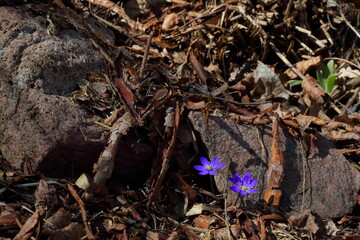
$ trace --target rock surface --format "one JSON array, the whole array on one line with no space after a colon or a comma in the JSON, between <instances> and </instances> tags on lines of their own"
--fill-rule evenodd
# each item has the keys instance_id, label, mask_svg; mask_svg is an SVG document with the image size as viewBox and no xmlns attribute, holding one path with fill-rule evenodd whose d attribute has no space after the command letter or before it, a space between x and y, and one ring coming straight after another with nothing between
<instances>
[{"instance_id":1,"label":"rock surface","mask_svg":"<svg viewBox=\"0 0 360 240\"><path fill-rule=\"evenodd\" d=\"M315 212L324 218L339 217L351 212L356 203L357 193L360 188L360 174L344 157L335 147L333 143L318 133L315 142L315 155L306 158L300 142L280 128L281 149L285 158L284 176L281 188L283 193L280 206L286 212L309 210ZM228 164L215 175L216 184L220 192L227 192L227 201L232 204L240 206L239 195L227 189L233 184L227 179L235 173L242 175L251 170L251 178L260 179L257 187L259 191L245 197L245 207L251 207L261 200L267 183L267 163L271 156L272 131L270 126L260 129L254 126L242 124L237 124L232 120L226 120L219 117L210 116L207 123L204 113L190 112L189 117L195 129L199 134L202 141L205 145L211 158L217 156ZM263 141L265 148L260 147Z\"/></svg>"},{"instance_id":2,"label":"rock surface","mask_svg":"<svg viewBox=\"0 0 360 240\"><path fill-rule=\"evenodd\" d=\"M10 7L0 7L0 133L0 150L5 158L17 169L26 172L38 170L60 176L71 169L81 171L85 168L91 168L92 164L83 164L95 161L103 149L106 139L103 135L102 130L94 125L95 117L80 108L66 96L77 88L80 81L90 72L101 72L106 62L83 35L71 27L60 29L59 34L50 36L47 32L46 12L35 12L26 4L16 8Z\"/></svg>"}]
</instances>

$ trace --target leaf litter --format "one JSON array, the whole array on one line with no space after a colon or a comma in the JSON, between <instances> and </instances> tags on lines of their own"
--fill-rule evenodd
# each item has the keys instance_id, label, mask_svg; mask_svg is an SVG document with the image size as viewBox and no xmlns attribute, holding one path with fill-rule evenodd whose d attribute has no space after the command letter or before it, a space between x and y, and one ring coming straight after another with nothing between
<instances>
[{"instance_id":1,"label":"leaf litter","mask_svg":"<svg viewBox=\"0 0 360 240\"><path fill-rule=\"evenodd\" d=\"M108 142L94 167L93 173L84 173L75 183L74 179L51 179L40 174L28 175L14 171L2 157L1 177L2 195L0 223L4 239L46 238L51 239L157 239L311 239L315 238L350 239L359 233L359 215L345 216L341 219L325 220L310 212L302 212L291 217L276 212L282 193L280 186L283 176L283 157L279 147L278 130L280 121L287 126L293 136L301 137L306 135L305 131L320 130L327 138L331 139L354 166L360 170L360 115L359 79L360 59L358 24L359 4L355 1L248 1L233 0L223 1L190 1L180 0L158 1L132 1L118 2L107 0L68 1L56 0L50 3L62 12L68 24L83 33L108 62L109 67L103 76L90 75L88 79L84 79L79 91L73 93L72 98L90 111L104 119L97 124L110 134ZM226 204L226 198L212 191L197 178L191 167L203 151L185 115L192 110L230 118L242 123L260 125L273 123L273 141L269 166L270 173L264 199L267 207L261 211L245 211ZM114 186L115 155L122 151L118 146L121 139L132 131L144 132L156 154L147 172L138 172L146 178L137 188ZM336 75L335 88L327 94L319 84L317 68L326 60L334 60ZM107 41L105 36L91 29L86 21L86 16L92 16L116 34L116 42ZM296 79L301 80L301 85L293 86L287 82Z\"/></svg>"}]
</instances>

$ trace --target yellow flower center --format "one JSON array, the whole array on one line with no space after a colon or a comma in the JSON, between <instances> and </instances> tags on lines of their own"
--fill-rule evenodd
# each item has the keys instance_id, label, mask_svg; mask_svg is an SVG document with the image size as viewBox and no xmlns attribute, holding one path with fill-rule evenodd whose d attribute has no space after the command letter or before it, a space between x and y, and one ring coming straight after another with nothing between
<instances>
[{"instance_id":1,"label":"yellow flower center","mask_svg":"<svg viewBox=\"0 0 360 240\"><path fill-rule=\"evenodd\" d=\"M242 191L246 191L248 188L246 186L242 186L241 189Z\"/></svg>"}]
</instances>

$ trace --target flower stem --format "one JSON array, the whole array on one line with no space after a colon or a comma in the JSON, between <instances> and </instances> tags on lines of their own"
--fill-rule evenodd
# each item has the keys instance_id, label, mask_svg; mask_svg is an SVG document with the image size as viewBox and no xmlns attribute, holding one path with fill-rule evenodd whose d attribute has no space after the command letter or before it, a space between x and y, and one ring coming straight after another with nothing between
<instances>
[{"instance_id":1,"label":"flower stem","mask_svg":"<svg viewBox=\"0 0 360 240\"><path fill-rule=\"evenodd\" d=\"M215 194L213 180L213 176L211 175L209 175L210 179L211 189L212 193Z\"/></svg>"}]
</instances>

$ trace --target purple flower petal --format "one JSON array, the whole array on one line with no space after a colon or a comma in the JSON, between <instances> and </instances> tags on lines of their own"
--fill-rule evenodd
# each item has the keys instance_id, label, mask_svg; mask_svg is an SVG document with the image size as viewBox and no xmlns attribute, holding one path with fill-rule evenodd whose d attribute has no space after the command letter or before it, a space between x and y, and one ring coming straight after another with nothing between
<instances>
[{"instance_id":1,"label":"purple flower petal","mask_svg":"<svg viewBox=\"0 0 360 240\"><path fill-rule=\"evenodd\" d=\"M203 171L198 173L200 174L198 175L206 175L210 172L208 171Z\"/></svg>"},{"instance_id":2,"label":"purple flower petal","mask_svg":"<svg viewBox=\"0 0 360 240\"><path fill-rule=\"evenodd\" d=\"M233 178L229 177L229 180L236 184L240 182L241 178L240 177L237 173L235 173Z\"/></svg>"},{"instance_id":3,"label":"purple flower petal","mask_svg":"<svg viewBox=\"0 0 360 240\"><path fill-rule=\"evenodd\" d=\"M247 172L242 179L244 183L249 183L251 179L250 178L250 172Z\"/></svg>"},{"instance_id":4,"label":"purple flower petal","mask_svg":"<svg viewBox=\"0 0 360 240\"><path fill-rule=\"evenodd\" d=\"M221 163L216 165L212 168L216 170L221 168L225 166L225 163Z\"/></svg>"},{"instance_id":5,"label":"purple flower petal","mask_svg":"<svg viewBox=\"0 0 360 240\"><path fill-rule=\"evenodd\" d=\"M211 175L216 175L218 173L216 171L210 170L209 173Z\"/></svg>"},{"instance_id":6,"label":"purple flower petal","mask_svg":"<svg viewBox=\"0 0 360 240\"><path fill-rule=\"evenodd\" d=\"M235 186L231 186L230 189L235 192L240 192L241 190L236 186L238 185L233 185Z\"/></svg>"},{"instance_id":7,"label":"purple flower petal","mask_svg":"<svg viewBox=\"0 0 360 240\"><path fill-rule=\"evenodd\" d=\"M239 194L242 195L247 195L249 193L247 191L239 190Z\"/></svg>"},{"instance_id":8,"label":"purple flower petal","mask_svg":"<svg viewBox=\"0 0 360 240\"><path fill-rule=\"evenodd\" d=\"M248 188L252 188L256 186L258 182L259 181L255 179L251 179L250 183L248 184Z\"/></svg>"},{"instance_id":9,"label":"purple flower petal","mask_svg":"<svg viewBox=\"0 0 360 240\"><path fill-rule=\"evenodd\" d=\"M249 193L257 192L259 190L257 189L250 189L246 191Z\"/></svg>"},{"instance_id":10,"label":"purple flower petal","mask_svg":"<svg viewBox=\"0 0 360 240\"><path fill-rule=\"evenodd\" d=\"M211 162L212 165L215 166L217 165L219 161L219 157L215 157Z\"/></svg>"},{"instance_id":11,"label":"purple flower petal","mask_svg":"<svg viewBox=\"0 0 360 240\"><path fill-rule=\"evenodd\" d=\"M209 170L205 167L200 165L196 165L193 167L197 170L202 171L206 171Z\"/></svg>"},{"instance_id":12,"label":"purple flower petal","mask_svg":"<svg viewBox=\"0 0 360 240\"><path fill-rule=\"evenodd\" d=\"M209 161L204 157L201 157L200 160L203 166L205 166L205 167L209 165Z\"/></svg>"}]
</instances>

